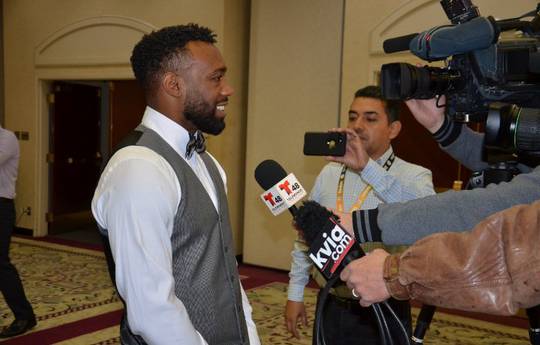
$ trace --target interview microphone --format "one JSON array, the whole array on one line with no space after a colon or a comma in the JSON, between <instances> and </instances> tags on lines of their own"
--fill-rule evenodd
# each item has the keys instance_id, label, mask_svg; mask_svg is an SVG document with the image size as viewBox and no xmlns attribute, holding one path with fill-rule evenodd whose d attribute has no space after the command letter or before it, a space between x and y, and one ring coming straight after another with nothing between
<instances>
[{"instance_id":1,"label":"interview microphone","mask_svg":"<svg viewBox=\"0 0 540 345\"><path fill-rule=\"evenodd\" d=\"M491 17L478 17L459 25L447 25L435 27L420 33L415 33L388 39L383 42L383 49L385 53L391 53L410 50L415 55L424 60L429 61L445 59L450 56L487 48L493 44L498 40L500 29L497 22Z\"/></svg>"},{"instance_id":2,"label":"interview microphone","mask_svg":"<svg viewBox=\"0 0 540 345\"><path fill-rule=\"evenodd\" d=\"M386 39L383 43L383 49L385 53L391 53L403 51L408 51L410 43L419 33L413 33L407 35Z\"/></svg>"},{"instance_id":3,"label":"interview microphone","mask_svg":"<svg viewBox=\"0 0 540 345\"><path fill-rule=\"evenodd\" d=\"M488 48L498 40L499 32L496 23L492 17L477 17L463 24L452 26L439 26L423 32L412 39L409 46L411 52L422 59L427 61L440 60L456 54L462 54L477 50Z\"/></svg>"},{"instance_id":4,"label":"interview microphone","mask_svg":"<svg viewBox=\"0 0 540 345\"><path fill-rule=\"evenodd\" d=\"M294 219L298 228L302 230L304 239L309 246L308 255L315 266L323 275L328 280L341 272L344 267L354 260L366 255L357 242L342 227L339 223L339 218L327 209L314 201L306 201L300 206Z\"/></svg>"},{"instance_id":5,"label":"interview microphone","mask_svg":"<svg viewBox=\"0 0 540 345\"><path fill-rule=\"evenodd\" d=\"M304 189L293 174L287 174L280 164L273 160L265 160L258 165L255 170L255 178L258 183L265 191L260 197L274 215L278 215L287 209L294 217L297 211L296 203L303 198L306 194Z\"/></svg>"}]
</instances>

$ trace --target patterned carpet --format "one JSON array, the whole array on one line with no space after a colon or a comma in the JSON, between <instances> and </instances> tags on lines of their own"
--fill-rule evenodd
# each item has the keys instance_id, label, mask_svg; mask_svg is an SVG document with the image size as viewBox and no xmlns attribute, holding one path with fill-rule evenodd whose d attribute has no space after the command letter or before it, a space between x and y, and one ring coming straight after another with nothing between
<instances>
[{"instance_id":1,"label":"patterned carpet","mask_svg":"<svg viewBox=\"0 0 540 345\"><path fill-rule=\"evenodd\" d=\"M513 327L506 326L438 312L436 313L423 343L430 345L445 345L449 344L464 345L507 345L528 344L528 337L527 330ZM311 329L313 322L316 298L315 290L310 288L305 301L308 311L308 327L302 330L302 340L289 339L283 320L283 307L286 301L286 284L275 282L248 291L248 296L253 306L254 312L253 316L258 328L263 344L297 345L311 345ZM419 310L413 307L413 320L417 317Z\"/></svg>"},{"instance_id":2,"label":"patterned carpet","mask_svg":"<svg viewBox=\"0 0 540 345\"><path fill-rule=\"evenodd\" d=\"M35 309L38 320L38 326L27 334L3 341L3 345L31 344L44 345L51 344L74 345L99 344L119 344L117 325L121 314L122 306L111 285L106 268L104 256L101 252L28 239L14 238L12 248L11 256L21 275L28 296ZM252 271L247 271L248 277L243 277L243 283L253 307L253 317L264 345L307 345L311 344L311 329L315 299L315 289L309 289L306 299L309 327L302 329L302 340L291 339L285 328L283 318L283 309L286 299L286 283L252 277ZM456 344L461 345L478 344L493 345L528 344L527 330L438 312L425 339L425 344L429 345ZM11 321L11 313L0 297L0 325L8 325Z\"/></svg>"}]
</instances>

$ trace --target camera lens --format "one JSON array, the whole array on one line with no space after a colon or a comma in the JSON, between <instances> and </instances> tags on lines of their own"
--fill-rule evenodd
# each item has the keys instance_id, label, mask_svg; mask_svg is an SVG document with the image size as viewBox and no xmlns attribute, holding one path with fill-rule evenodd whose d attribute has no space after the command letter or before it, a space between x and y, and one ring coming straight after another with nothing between
<instances>
[{"instance_id":1,"label":"camera lens","mask_svg":"<svg viewBox=\"0 0 540 345\"><path fill-rule=\"evenodd\" d=\"M532 108L520 108L520 110L516 124L515 131L515 148L522 151L540 151L540 109Z\"/></svg>"},{"instance_id":2,"label":"camera lens","mask_svg":"<svg viewBox=\"0 0 540 345\"><path fill-rule=\"evenodd\" d=\"M426 66L422 67L418 67L405 63L392 63L388 64L384 64L381 69L381 88L383 96L387 99L395 100L412 99L430 99L440 94L444 94L447 90L458 90L463 87L463 83L462 79L457 72L446 69Z\"/></svg>"},{"instance_id":3,"label":"camera lens","mask_svg":"<svg viewBox=\"0 0 540 345\"><path fill-rule=\"evenodd\" d=\"M489 110L486 122L486 129L485 144L490 147L496 147L510 152L519 151L524 151L529 152L536 151L540 151L540 109L519 107L515 105L506 105L499 108L494 107Z\"/></svg>"}]
</instances>

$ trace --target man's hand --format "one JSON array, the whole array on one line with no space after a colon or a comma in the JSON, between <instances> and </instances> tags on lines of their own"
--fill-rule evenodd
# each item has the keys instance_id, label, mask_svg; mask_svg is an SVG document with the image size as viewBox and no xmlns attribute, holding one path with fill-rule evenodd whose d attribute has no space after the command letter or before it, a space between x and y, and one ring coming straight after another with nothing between
<instances>
[{"instance_id":1,"label":"man's hand","mask_svg":"<svg viewBox=\"0 0 540 345\"><path fill-rule=\"evenodd\" d=\"M388 291L383 277L384 263L386 259L390 254L381 249L375 249L364 257L353 261L347 265L340 275L341 280L345 281L347 286L355 291L360 299L360 305L367 307L374 303L383 301L391 297Z\"/></svg>"},{"instance_id":2,"label":"man's hand","mask_svg":"<svg viewBox=\"0 0 540 345\"><path fill-rule=\"evenodd\" d=\"M306 313L305 306L303 302L297 302L288 300L286 306L285 315L285 321L287 329L295 338L300 339L300 335L297 326L300 322L300 329L302 325L307 326L307 318Z\"/></svg>"},{"instance_id":3,"label":"man's hand","mask_svg":"<svg viewBox=\"0 0 540 345\"><path fill-rule=\"evenodd\" d=\"M415 119L430 132L433 134L441 127L444 121L444 107L437 107L437 98L427 100L419 99L412 99L405 101ZM444 95L439 98L438 103L441 104L447 103Z\"/></svg>"},{"instance_id":4,"label":"man's hand","mask_svg":"<svg viewBox=\"0 0 540 345\"><path fill-rule=\"evenodd\" d=\"M336 132L345 133L347 137L346 144L346 151L344 156L328 156L327 160L336 162L341 163L345 165L350 169L357 172L362 171L369 161L369 156L366 151L364 145L361 140L357 133L351 129L347 128L334 128L329 131L332 132Z\"/></svg>"}]
</instances>

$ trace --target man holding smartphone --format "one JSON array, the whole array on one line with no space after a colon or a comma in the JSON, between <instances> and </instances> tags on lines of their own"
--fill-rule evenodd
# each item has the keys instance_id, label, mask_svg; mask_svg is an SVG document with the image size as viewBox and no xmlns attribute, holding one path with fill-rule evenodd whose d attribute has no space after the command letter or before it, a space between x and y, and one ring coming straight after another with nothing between
<instances>
[{"instance_id":1,"label":"man holding smartphone","mask_svg":"<svg viewBox=\"0 0 540 345\"><path fill-rule=\"evenodd\" d=\"M355 167L334 163L327 164L320 173L310 194L310 198L324 206L343 212L350 212L360 209L371 209L382 203L399 202L410 200L434 194L431 172L427 169L404 161L394 155L390 142L399 134L401 127L399 119L399 103L383 99L379 88L375 86L367 86L357 91L350 107L347 128L339 130L350 136L357 136L362 144L356 153ZM379 337L375 319L370 309L361 307L348 288L344 284L332 290L324 317L326 343L330 345L356 343L369 344L379 344ZM307 245L299 238L295 241L292 256L288 297L285 314L287 330L299 339L298 324L308 325L303 298L304 289L308 282L312 265L306 254ZM404 302L392 301L391 305L410 333L411 327L410 305ZM315 280L324 285L324 279L314 271ZM367 253L376 246L371 243L369 247L364 247Z\"/></svg>"}]
</instances>

